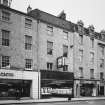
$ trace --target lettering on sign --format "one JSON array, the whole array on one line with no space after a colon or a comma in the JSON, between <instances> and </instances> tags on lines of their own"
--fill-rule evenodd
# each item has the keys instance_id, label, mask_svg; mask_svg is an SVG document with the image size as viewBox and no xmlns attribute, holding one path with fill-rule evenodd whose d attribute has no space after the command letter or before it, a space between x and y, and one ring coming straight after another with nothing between
<instances>
[{"instance_id":1,"label":"lettering on sign","mask_svg":"<svg viewBox=\"0 0 105 105\"><path fill-rule=\"evenodd\" d=\"M0 76L4 76L13 77L15 75L12 73L0 72Z\"/></svg>"}]
</instances>

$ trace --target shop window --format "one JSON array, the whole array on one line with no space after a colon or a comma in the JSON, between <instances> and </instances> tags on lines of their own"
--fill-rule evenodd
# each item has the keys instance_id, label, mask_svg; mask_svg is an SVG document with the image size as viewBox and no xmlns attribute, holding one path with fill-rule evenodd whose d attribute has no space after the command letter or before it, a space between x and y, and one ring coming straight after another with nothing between
<instances>
[{"instance_id":1,"label":"shop window","mask_svg":"<svg viewBox=\"0 0 105 105\"><path fill-rule=\"evenodd\" d=\"M32 70L32 59L26 59L25 62L25 69L28 70Z\"/></svg>"},{"instance_id":2,"label":"shop window","mask_svg":"<svg viewBox=\"0 0 105 105\"><path fill-rule=\"evenodd\" d=\"M25 18L25 27L28 28L32 28L32 20L31 19Z\"/></svg>"},{"instance_id":3,"label":"shop window","mask_svg":"<svg viewBox=\"0 0 105 105\"><path fill-rule=\"evenodd\" d=\"M63 57L68 57L68 46L64 45L63 46Z\"/></svg>"},{"instance_id":4,"label":"shop window","mask_svg":"<svg viewBox=\"0 0 105 105\"><path fill-rule=\"evenodd\" d=\"M6 11L2 11L2 20L6 21L10 21L10 13Z\"/></svg>"},{"instance_id":5,"label":"shop window","mask_svg":"<svg viewBox=\"0 0 105 105\"><path fill-rule=\"evenodd\" d=\"M2 67L4 68L5 67L9 67L10 65L10 57L8 56L2 56Z\"/></svg>"},{"instance_id":6,"label":"shop window","mask_svg":"<svg viewBox=\"0 0 105 105\"><path fill-rule=\"evenodd\" d=\"M53 42L47 41L47 54L49 55L53 55Z\"/></svg>"},{"instance_id":7,"label":"shop window","mask_svg":"<svg viewBox=\"0 0 105 105\"><path fill-rule=\"evenodd\" d=\"M47 34L49 35L53 35L53 27L49 25L47 25Z\"/></svg>"},{"instance_id":8,"label":"shop window","mask_svg":"<svg viewBox=\"0 0 105 105\"><path fill-rule=\"evenodd\" d=\"M32 48L32 36L25 35L25 49L27 50L31 50Z\"/></svg>"},{"instance_id":9,"label":"shop window","mask_svg":"<svg viewBox=\"0 0 105 105\"><path fill-rule=\"evenodd\" d=\"M10 34L10 31L4 30L2 30L2 45L5 46L9 46L9 42L10 42L9 38Z\"/></svg>"},{"instance_id":10,"label":"shop window","mask_svg":"<svg viewBox=\"0 0 105 105\"><path fill-rule=\"evenodd\" d=\"M52 70L53 66L53 63L49 63L48 61L47 66L47 70Z\"/></svg>"}]
</instances>

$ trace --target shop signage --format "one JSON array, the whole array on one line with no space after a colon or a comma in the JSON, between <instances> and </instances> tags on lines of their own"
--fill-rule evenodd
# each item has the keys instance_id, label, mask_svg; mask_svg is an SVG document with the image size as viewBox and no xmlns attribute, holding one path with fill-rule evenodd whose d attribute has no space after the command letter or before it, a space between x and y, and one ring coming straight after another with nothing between
<instances>
[{"instance_id":1,"label":"shop signage","mask_svg":"<svg viewBox=\"0 0 105 105\"><path fill-rule=\"evenodd\" d=\"M43 87L42 89L41 87L41 92L43 95L46 94L59 94L72 95L72 88L53 88L47 87Z\"/></svg>"},{"instance_id":2,"label":"shop signage","mask_svg":"<svg viewBox=\"0 0 105 105\"><path fill-rule=\"evenodd\" d=\"M15 75L13 73L1 72L0 71L0 76L5 77L3 76L8 77L13 77Z\"/></svg>"},{"instance_id":3,"label":"shop signage","mask_svg":"<svg viewBox=\"0 0 105 105\"><path fill-rule=\"evenodd\" d=\"M62 57L58 57L57 60L57 66L58 68L62 68L65 64L65 57L61 56Z\"/></svg>"}]
</instances>

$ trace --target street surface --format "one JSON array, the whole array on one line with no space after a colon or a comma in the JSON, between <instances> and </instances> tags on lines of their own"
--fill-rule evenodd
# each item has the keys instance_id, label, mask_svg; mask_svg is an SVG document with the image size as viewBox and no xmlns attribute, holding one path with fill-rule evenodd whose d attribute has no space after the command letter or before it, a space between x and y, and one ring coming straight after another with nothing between
<instances>
[{"instance_id":1,"label":"street surface","mask_svg":"<svg viewBox=\"0 0 105 105\"><path fill-rule=\"evenodd\" d=\"M54 102L50 103L31 103L29 104L30 103L25 104L27 103L23 104L8 104L11 105L105 105L105 100L98 100L96 101L81 101L67 102L56 102L52 103Z\"/></svg>"}]
</instances>

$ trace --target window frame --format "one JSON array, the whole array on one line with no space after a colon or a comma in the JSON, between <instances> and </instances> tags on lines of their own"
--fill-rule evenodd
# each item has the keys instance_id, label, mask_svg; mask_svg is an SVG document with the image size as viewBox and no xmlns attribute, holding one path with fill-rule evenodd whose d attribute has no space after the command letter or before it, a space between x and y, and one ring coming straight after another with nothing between
<instances>
[{"instance_id":1,"label":"window frame","mask_svg":"<svg viewBox=\"0 0 105 105\"><path fill-rule=\"evenodd\" d=\"M31 59L25 59L25 70L32 70L33 62L33 60Z\"/></svg>"},{"instance_id":2,"label":"window frame","mask_svg":"<svg viewBox=\"0 0 105 105\"><path fill-rule=\"evenodd\" d=\"M6 68L6 67L10 66L10 56L1 56L1 66L2 68ZM3 58L4 57L6 58ZM4 67L4 65L5 65L5 66Z\"/></svg>"},{"instance_id":3,"label":"window frame","mask_svg":"<svg viewBox=\"0 0 105 105\"><path fill-rule=\"evenodd\" d=\"M2 46L10 46L10 31L6 30L3 29L2 32Z\"/></svg>"},{"instance_id":4,"label":"window frame","mask_svg":"<svg viewBox=\"0 0 105 105\"><path fill-rule=\"evenodd\" d=\"M25 50L32 50L32 36L26 35L25 36Z\"/></svg>"},{"instance_id":5,"label":"window frame","mask_svg":"<svg viewBox=\"0 0 105 105\"><path fill-rule=\"evenodd\" d=\"M68 46L67 45L63 45L63 57L68 57ZM66 50L65 51L65 49L66 49Z\"/></svg>"},{"instance_id":6,"label":"window frame","mask_svg":"<svg viewBox=\"0 0 105 105\"><path fill-rule=\"evenodd\" d=\"M5 10L2 10L2 21L6 21L9 22L10 20L11 13Z\"/></svg>"},{"instance_id":7,"label":"window frame","mask_svg":"<svg viewBox=\"0 0 105 105\"><path fill-rule=\"evenodd\" d=\"M49 41L47 41L47 55L53 55L53 42ZM50 46L52 47L49 47Z\"/></svg>"},{"instance_id":8,"label":"window frame","mask_svg":"<svg viewBox=\"0 0 105 105\"><path fill-rule=\"evenodd\" d=\"M47 62L47 70L48 70L52 71L53 69L53 63L49 62Z\"/></svg>"},{"instance_id":9,"label":"window frame","mask_svg":"<svg viewBox=\"0 0 105 105\"><path fill-rule=\"evenodd\" d=\"M32 28L32 19L26 18L25 19L25 28Z\"/></svg>"},{"instance_id":10,"label":"window frame","mask_svg":"<svg viewBox=\"0 0 105 105\"><path fill-rule=\"evenodd\" d=\"M47 25L47 34L52 36L53 34L53 26L49 25Z\"/></svg>"}]
</instances>

